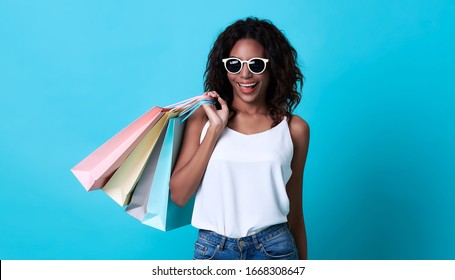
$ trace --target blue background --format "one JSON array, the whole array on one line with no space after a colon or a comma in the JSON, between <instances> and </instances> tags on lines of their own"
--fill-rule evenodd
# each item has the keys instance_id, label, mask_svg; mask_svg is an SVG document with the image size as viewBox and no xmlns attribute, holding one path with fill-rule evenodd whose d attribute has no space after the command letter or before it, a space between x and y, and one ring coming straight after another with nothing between
<instances>
[{"instance_id":1,"label":"blue background","mask_svg":"<svg viewBox=\"0 0 455 280\"><path fill-rule=\"evenodd\" d=\"M306 78L302 101L295 113L306 119L311 126L311 140L305 175L304 205L310 259L455 259L455 181L454 177L455 155L454 95L455 5L453 1L219 1L26 1L0 0L0 90L1 94L0 187L0 259L191 259L197 230L189 226L165 233L143 225L128 215L101 191L86 192L69 170L91 152L154 105L166 105L201 93L207 55L217 35L234 20L251 15L269 19L283 30L299 54L299 61Z\"/></svg>"}]
</instances>

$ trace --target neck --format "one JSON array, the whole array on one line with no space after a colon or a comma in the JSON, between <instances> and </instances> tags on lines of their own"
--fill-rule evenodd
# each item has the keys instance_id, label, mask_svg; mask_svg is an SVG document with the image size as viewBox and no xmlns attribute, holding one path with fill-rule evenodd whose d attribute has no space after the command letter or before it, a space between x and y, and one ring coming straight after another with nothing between
<instances>
[{"instance_id":1,"label":"neck","mask_svg":"<svg viewBox=\"0 0 455 280\"><path fill-rule=\"evenodd\" d=\"M266 104L265 101L261 102L253 103L239 102L234 99L232 103L232 107L235 109L238 114L249 115L267 115L268 113L268 109Z\"/></svg>"}]
</instances>

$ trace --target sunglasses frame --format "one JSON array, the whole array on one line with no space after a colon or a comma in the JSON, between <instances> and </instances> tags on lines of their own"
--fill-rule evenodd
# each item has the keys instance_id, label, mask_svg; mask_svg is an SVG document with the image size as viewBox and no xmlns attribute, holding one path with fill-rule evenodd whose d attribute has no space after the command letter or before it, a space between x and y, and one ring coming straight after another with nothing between
<instances>
[{"instance_id":1,"label":"sunglasses frame","mask_svg":"<svg viewBox=\"0 0 455 280\"><path fill-rule=\"evenodd\" d=\"M221 59L227 72L231 73L232 74L237 74L241 72L245 63L247 63L248 68L251 73L256 74L261 74L266 70L268 61L270 61L268 59L257 57L250 58L249 60L242 60L238 58L234 57L231 57L227 58ZM255 59L258 59L264 62L264 68L261 72L257 72L257 73L251 70L250 66L250 62ZM231 59L234 59L240 61L241 65L239 71L235 72L229 71L227 67L227 61Z\"/></svg>"}]
</instances>

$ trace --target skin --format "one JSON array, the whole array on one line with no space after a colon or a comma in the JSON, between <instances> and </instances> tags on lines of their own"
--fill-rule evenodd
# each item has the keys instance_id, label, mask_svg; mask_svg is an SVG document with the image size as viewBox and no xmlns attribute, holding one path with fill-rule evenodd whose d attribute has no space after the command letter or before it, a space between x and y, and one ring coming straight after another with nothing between
<instances>
[{"instance_id":1,"label":"skin","mask_svg":"<svg viewBox=\"0 0 455 280\"><path fill-rule=\"evenodd\" d=\"M270 79L270 74L267 68L262 74L252 74L244 63L241 73L235 74L226 73L232 86L234 96L232 105L237 111L235 118L229 120L229 110L225 101L214 91L205 93L219 101L221 107L218 111L213 105L205 104L188 119L181 149L170 182L171 198L177 205L184 206L196 192L202 179L212 153L219 137L226 126L243 134L254 134L270 129L274 120L267 114L266 93ZM294 154L291 164L293 173L286 187L290 203L290 211L288 215L288 222L296 243L300 259L307 259L307 240L302 207L303 177L309 142L309 126L300 116L293 116L289 122L289 126L294 147ZM255 57L265 58L265 51L262 45L253 39L241 39L235 44L230 53L230 57L235 57L245 60ZM202 130L208 118L210 124L203 142L199 143ZM244 89L238 84L250 84L257 83L254 89Z\"/></svg>"}]
</instances>

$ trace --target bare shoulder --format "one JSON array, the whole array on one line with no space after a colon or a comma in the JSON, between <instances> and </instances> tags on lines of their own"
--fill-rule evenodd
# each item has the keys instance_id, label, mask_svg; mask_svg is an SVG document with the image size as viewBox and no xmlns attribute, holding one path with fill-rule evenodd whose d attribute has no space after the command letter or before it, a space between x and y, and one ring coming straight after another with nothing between
<instances>
[{"instance_id":1,"label":"bare shoulder","mask_svg":"<svg viewBox=\"0 0 455 280\"><path fill-rule=\"evenodd\" d=\"M207 118L204 109L200 106L186 121L185 130L183 139L182 148L184 150L189 146L191 150L196 149L199 144L200 138L201 133L206 122L207 122Z\"/></svg>"},{"instance_id":2,"label":"bare shoulder","mask_svg":"<svg viewBox=\"0 0 455 280\"><path fill-rule=\"evenodd\" d=\"M303 171L305 164L309 146L310 129L308 123L303 119L297 115L293 115L289 123L289 128L294 148L294 154L292 162L293 170L295 170L297 174L303 173Z\"/></svg>"},{"instance_id":3,"label":"bare shoulder","mask_svg":"<svg viewBox=\"0 0 455 280\"><path fill-rule=\"evenodd\" d=\"M183 139L179 154L174 168L174 172L179 171L191 158L194 154L198 147L200 143L200 138L201 132L206 121L205 113L202 107L196 110L186 121Z\"/></svg>"},{"instance_id":4,"label":"bare shoulder","mask_svg":"<svg viewBox=\"0 0 455 280\"><path fill-rule=\"evenodd\" d=\"M309 138L310 129L308 123L303 119L299 116L295 115L293 115L289 123L289 126L291 134L292 139L294 143L301 143L308 142Z\"/></svg>"},{"instance_id":5,"label":"bare shoulder","mask_svg":"<svg viewBox=\"0 0 455 280\"><path fill-rule=\"evenodd\" d=\"M200 107L188 118L186 128L192 130L202 130L202 129L205 124L207 120L207 118L204 109L201 107Z\"/></svg>"}]
</instances>

